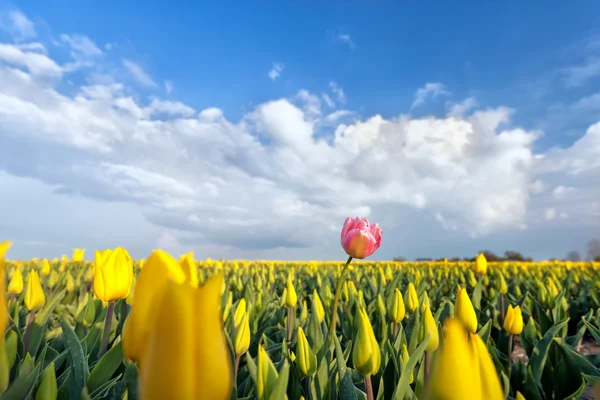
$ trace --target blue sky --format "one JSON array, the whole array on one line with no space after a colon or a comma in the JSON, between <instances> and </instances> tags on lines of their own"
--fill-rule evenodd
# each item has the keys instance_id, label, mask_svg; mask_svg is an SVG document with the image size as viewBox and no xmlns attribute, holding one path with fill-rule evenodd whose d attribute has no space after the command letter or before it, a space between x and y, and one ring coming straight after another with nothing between
<instances>
[{"instance_id":1,"label":"blue sky","mask_svg":"<svg viewBox=\"0 0 600 400\"><path fill-rule=\"evenodd\" d=\"M361 214L378 220L384 228L384 243L377 258L469 255L486 247L501 253L510 248L541 258L564 255L570 249L585 251L585 242L600 232L600 193L594 183L600 181L600 80L600 5L595 1L561 2L383 2L349 1L139 2L65 1L0 3L0 136L5 144L0 151L0 184L13 189L0 216L0 235L14 239L13 257L58 256L72 247L101 248L125 244L140 258L158 246L176 252L193 249L199 257L248 258L340 258L337 233L345 215ZM33 201L24 191L40 193Z\"/></svg>"}]
</instances>

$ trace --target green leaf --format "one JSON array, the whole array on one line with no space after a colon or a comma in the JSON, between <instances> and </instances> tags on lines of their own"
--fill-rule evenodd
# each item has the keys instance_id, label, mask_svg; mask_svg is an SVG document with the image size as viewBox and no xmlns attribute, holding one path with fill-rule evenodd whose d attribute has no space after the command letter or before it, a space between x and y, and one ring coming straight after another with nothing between
<instances>
[{"instance_id":1,"label":"green leaf","mask_svg":"<svg viewBox=\"0 0 600 400\"><path fill-rule=\"evenodd\" d=\"M417 364L421 359L428 343L430 339L429 333L424 341L419 345L411 355L405 367L402 372L400 379L397 385L392 398L395 400L403 400L406 392L409 385L409 381L411 373L415 368Z\"/></svg>"},{"instance_id":2,"label":"green leaf","mask_svg":"<svg viewBox=\"0 0 600 400\"><path fill-rule=\"evenodd\" d=\"M10 385L4 394L0 395L2 400L18 400L27 399L30 395L36 382L39 371L40 365L38 364L27 374L23 374L18 376Z\"/></svg>"},{"instance_id":3,"label":"green leaf","mask_svg":"<svg viewBox=\"0 0 600 400\"><path fill-rule=\"evenodd\" d=\"M600 345L600 330L597 328L584 318L582 320L590 332L596 340L597 344Z\"/></svg>"},{"instance_id":4,"label":"green leaf","mask_svg":"<svg viewBox=\"0 0 600 400\"><path fill-rule=\"evenodd\" d=\"M567 318L554 325L545 333L543 338L536 345L529 363L532 368L533 377L539 383L541 379L543 370L545 366L549 350L554 338L562 329L562 328L568 324L569 318Z\"/></svg>"},{"instance_id":5,"label":"green leaf","mask_svg":"<svg viewBox=\"0 0 600 400\"><path fill-rule=\"evenodd\" d=\"M492 325L492 321L491 319L479 330L478 334L483 341L483 342L487 344L490 336Z\"/></svg>"},{"instance_id":6,"label":"green leaf","mask_svg":"<svg viewBox=\"0 0 600 400\"><path fill-rule=\"evenodd\" d=\"M481 309L482 289L483 291L482 279L480 279L474 288L472 296L472 303L474 308L477 309Z\"/></svg>"},{"instance_id":7,"label":"green leaf","mask_svg":"<svg viewBox=\"0 0 600 400\"><path fill-rule=\"evenodd\" d=\"M37 354L39 347L42 342L48 319L65 295L66 289L53 295L46 303L42 310L36 314L31 329L27 352L34 356Z\"/></svg>"},{"instance_id":8,"label":"green leaf","mask_svg":"<svg viewBox=\"0 0 600 400\"><path fill-rule=\"evenodd\" d=\"M340 381L340 391L339 395L341 400L357 400L358 398L356 390L352 380L351 374L349 369L346 369Z\"/></svg>"},{"instance_id":9,"label":"green leaf","mask_svg":"<svg viewBox=\"0 0 600 400\"><path fill-rule=\"evenodd\" d=\"M87 386L93 398L94 396L94 391L101 386L110 380L110 379L122 363L123 361L122 342L118 342L107 352L102 357L95 365L87 381Z\"/></svg>"},{"instance_id":10,"label":"green leaf","mask_svg":"<svg viewBox=\"0 0 600 400\"><path fill-rule=\"evenodd\" d=\"M268 400L274 400L287 399L286 393L288 384L289 374L289 365L286 360L281 370L279 371L279 375L273 386L270 394Z\"/></svg>"},{"instance_id":11,"label":"green leaf","mask_svg":"<svg viewBox=\"0 0 600 400\"><path fill-rule=\"evenodd\" d=\"M74 399L80 397L88 377L89 373L87 362L80 341L71 327L62 317L60 323L62 329L66 347L68 351L72 369L72 379L69 390L69 396Z\"/></svg>"},{"instance_id":12,"label":"green leaf","mask_svg":"<svg viewBox=\"0 0 600 400\"><path fill-rule=\"evenodd\" d=\"M124 380L125 384L127 388L127 400L138 400L138 375L139 373L136 364L128 362L125 367Z\"/></svg>"}]
</instances>

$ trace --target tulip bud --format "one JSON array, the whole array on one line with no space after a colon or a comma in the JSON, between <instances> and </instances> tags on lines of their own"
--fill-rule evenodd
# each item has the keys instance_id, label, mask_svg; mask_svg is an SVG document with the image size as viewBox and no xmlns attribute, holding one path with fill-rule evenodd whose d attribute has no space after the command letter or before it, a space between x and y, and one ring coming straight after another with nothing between
<instances>
[{"instance_id":1,"label":"tulip bud","mask_svg":"<svg viewBox=\"0 0 600 400\"><path fill-rule=\"evenodd\" d=\"M241 322L243 317L247 312L247 304L245 298L242 298L239 302L234 313L234 326L238 326Z\"/></svg>"},{"instance_id":2,"label":"tulip bud","mask_svg":"<svg viewBox=\"0 0 600 400\"><path fill-rule=\"evenodd\" d=\"M516 400L526 400L524 396L518 391L516 393ZM598 395L596 395L596 398L598 398Z\"/></svg>"},{"instance_id":3,"label":"tulip bud","mask_svg":"<svg viewBox=\"0 0 600 400\"><path fill-rule=\"evenodd\" d=\"M22 273L20 269L18 269L14 271L14 272L8 286L8 293L14 295L19 295L22 291L24 286Z\"/></svg>"},{"instance_id":4,"label":"tulip bud","mask_svg":"<svg viewBox=\"0 0 600 400\"><path fill-rule=\"evenodd\" d=\"M75 288L75 285L73 277L70 272L67 272L66 279L66 289L68 293L73 292Z\"/></svg>"},{"instance_id":5,"label":"tulip bud","mask_svg":"<svg viewBox=\"0 0 600 400\"><path fill-rule=\"evenodd\" d=\"M487 260L484 254L480 253L476 258L475 263L475 272L478 274L485 274L487 270Z\"/></svg>"},{"instance_id":6,"label":"tulip bud","mask_svg":"<svg viewBox=\"0 0 600 400\"><path fill-rule=\"evenodd\" d=\"M424 291L422 297L422 303L421 301L422 306L426 306L430 308L431 307L430 302L430 300L427 291Z\"/></svg>"},{"instance_id":7,"label":"tulip bud","mask_svg":"<svg viewBox=\"0 0 600 400\"><path fill-rule=\"evenodd\" d=\"M247 351L249 347L250 343L250 330L248 318L248 313L245 311L238 325L235 326L235 340L234 344L235 350L236 355L241 355Z\"/></svg>"},{"instance_id":8,"label":"tulip bud","mask_svg":"<svg viewBox=\"0 0 600 400\"><path fill-rule=\"evenodd\" d=\"M301 322L305 322L308 318L308 308L307 303L304 299L303 301L301 311L301 313L299 319Z\"/></svg>"},{"instance_id":9,"label":"tulip bud","mask_svg":"<svg viewBox=\"0 0 600 400\"><path fill-rule=\"evenodd\" d=\"M382 231L377 223L372 226L366 218L350 217L345 220L341 235L341 244L344 250L350 257L358 259L363 259L374 253L379 247L381 243Z\"/></svg>"},{"instance_id":10,"label":"tulip bud","mask_svg":"<svg viewBox=\"0 0 600 400\"><path fill-rule=\"evenodd\" d=\"M486 345L478 335L473 335L471 338L471 346L475 363L475 368L479 370L480 383L482 394L482 399L504 399L504 396L501 384L495 367Z\"/></svg>"},{"instance_id":11,"label":"tulip bud","mask_svg":"<svg viewBox=\"0 0 600 400\"><path fill-rule=\"evenodd\" d=\"M45 297L38 274L35 270L31 270L29 274L28 279L24 302L26 306L29 311L34 311L42 307L45 303Z\"/></svg>"},{"instance_id":12,"label":"tulip bud","mask_svg":"<svg viewBox=\"0 0 600 400\"><path fill-rule=\"evenodd\" d=\"M498 274L498 292L501 294L506 294L508 291L508 287L505 279L503 274L501 272L499 273Z\"/></svg>"},{"instance_id":13,"label":"tulip bud","mask_svg":"<svg viewBox=\"0 0 600 400\"><path fill-rule=\"evenodd\" d=\"M133 270L133 264L128 252L124 249L119 247L114 250L106 257L102 256L100 259L95 261L94 292L98 298L104 302L104 303L128 297L134 279Z\"/></svg>"},{"instance_id":14,"label":"tulip bud","mask_svg":"<svg viewBox=\"0 0 600 400\"><path fill-rule=\"evenodd\" d=\"M325 314L324 308L320 298L315 288L313 291L313 296L312 300L315 304L316 313L318 318L318 321L321 322L324 320Z\"/></svg>"},{"instance_id":15,"label":"tulip bud","mask_svg":"<svg viewBox=\"0 0 600 400\"><path fill-rule=\"evenodd\" d=\"M199 283L198 268L195 260L194 259L194 252L189 252L189 253L182 255L180 259L180 263L183 270L186 276L186 280L191 286L197 287Z\"/></svg>"},{"instance_id":16,"label":"tulip bud","mask_svg":"<svg viewBox=\"0 0 600 400\"><path fill-rule=\"evenodd\" d=\"M388 314L391 320L395 323L399 323L404 319L405 315L405 307L404 303L403 298L398 288L395 288L391 298L390 304L388 306Z\"/></svg>"},{"instance_id":17,"label":"tulip bud","mask_svg":"<svg viewBox=\"0 0 600 400\"><path fill-rule=\"evenodd\" d=\"M42 263L42 267L40 273L41 271L42 276L47 276L50 274L51 270L50 264L49 263L47 259L44 259Z\"/></svg>"},{"instance_id":18,"label":"tulip bud","mask_svg":"<svg viewBox=\"0 0 600 400\"><path fill-rule=\"evenodd\" d=\"M405 368L410 358L409 355L407 347L405 343L403 343L402 347L401 356L401 360L403 367L404 368ZM409 385L410 384L412 384L414 380L414 371L410 371ZM409 372L407 371L403 371L403 373Z\"/></svg>"},{"instance_id":19,"label":"tulip bud","mask_svg":"<svg viewBox=\"0 0 600 400\"><path fill-rule=\"evenodd\" d=\"M358 322L358 331L353 348L353 365L356 370L365 376L375 374L379 371L381 362L381 355L379 345L376 339L368 316L364 308L360 307L359 309Z\"/></svg>"},{"instance_id":20,"label":"tulip bud","mask_svg":"<svg viewBox=\"0 0 600 400\"><path fill-rule=\"evenodd\" d=\"M409 312L409 313L413 313L417 308L419 304L417 293L415 288L412 282L410 282L408 286L408 289L405 295L404 302L405 302L406 308Z\"/></svg>"},{"instance_id":21,"label":"tulip bud","mask_svg":"<svg viewBox=\"0 0 600 400\"><path fill-rule=\"evenodd\" d=\"M297 355L295 361L301 373L305 376L311 376L315 374L317 369L317 361L316 356L312 350L305 335L303 328L299 326L298 331L298 338L296 347L296 351Z\"/></svg>"},{"instance_id":22,"label":"tulip bud","mask_svg":"<svg viewBox=\"0 0 600 400\"><path fill-rule=\"evenodd\" d=\"M517 306L513 309L512 305L509 305L505 318L504 323L504 328L509 334L514 335L520 335L523 329L523 320L521 311L520 306Z\"/></svg>"},{"instance_id":23,"label":"tulip bud","mask_svg":"<svg viewBox=\"0 0 600 400\"><path fill-rule=\"evenodd\" d=\"M84 259L85 249L74 249L73 251L72 262L82 262Z\"/></svg>"},{"instance_id":24,"label":"tulip bud","mask_svg":"<svg viewBox=\"0 0 600 400\"><path fill-rule=\"evenodd\" d=\"M286 290L285 300L284 303L286 307L290 307L290 308L294 307L297 303L297 296L292 280L288 278Z\"/></svg>"},{"instance_id":25,"label":"tulip bud","mask_svg":"<svg viewBox=\"0 0 600 400\"><path fill-rule=\"evenodd\" d=\"M477 285L477 281L475 275L474 275L472 270L468 270L467 273L467 277L469 285L469 286L474 287Z\"/></svg>"},{"instance_id":26,"label":"tulip bud","mask_svg":"<svg viewBox=\"0 0 600 400\"><path fill-rule=\"evenodd\" d=\"M471 333L475 333L477 329L478 323L476 314L470 299L465 289L464 289L459 286L455 304L455 315L458 320L463 324L467 331Z\"/></svg>"},{"instance_id":27,"label":"tulip bud","mask_svg":"<svg viewBox=\"0 0 600 400\"><path fill-rule=\"evenodd\" d=\"M268 400L274 387L278 377L278 373L263 346L259 344L258 349L257 374L257 396L258 400ZM292 353L292 360L297 359Z\"/></svg>"},{"instance_id":28,"label":"tulip bud","mask_svg":"<svg viewBox=\"0 0 600 400\"><path fill-rule=\"evenodd\" d=\"M225 307L224 305L223 310L222 317L225 322L229 316L230 310L231 312L232 302L232 293L230 290L226 298Z\"/></svg>"},{"instance_id":29,"label":"tulip bud","mask_svg":"<svg viewBox=\"0 0 600 400\"><path fill-rule=\"evenodd\" d=\"M54 363L52 361L43 372L41 381L37 390L35 400L55 400L57 397L57 383L56 379Z\"/></svg>"},{"instance_id":30,"label":"tulip bud","mask_svg":"<svg viewBox=\"0 0 600 400\"><path fill-rule=\"evenodd\" d=\"M423 316L421 330L421 341L425 340L425 339L429 333L430 339L426 347L425 351L430 352L434 351L438 348L439 342L439 334L437 326L430 309L428 306L423 306Z\"/></svg>"},{"instance_id":31,"label":"tulip bud","mask_svg":"<svg viewBox=\"0 0 600 400\"><path fill-rule=\"evenodd\" d=\"M47 282L48 288L52 289L57 285L59 278L59 276L56 270L52 270L50 273L50 275Z\"/></svg>"}]
</instances>

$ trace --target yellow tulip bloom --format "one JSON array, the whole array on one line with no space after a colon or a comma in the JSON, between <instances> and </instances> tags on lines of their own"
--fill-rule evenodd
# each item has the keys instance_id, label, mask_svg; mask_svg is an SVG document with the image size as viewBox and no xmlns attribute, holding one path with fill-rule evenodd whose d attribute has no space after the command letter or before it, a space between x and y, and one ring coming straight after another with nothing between
<instances>
[{"instance_id":1,"label":"yellow tulip bloom","mask_svg":"<svg viewBox=\"0 0 600 400\"><path fill-rule=\"evenodd\" d=\"M194 252L190 252L181 256L180 261L181 266L183 270L186 275L186 281L193 286L197 287L199 283L198 270L197 265L194 259Z\"/></svg>"},{"instance_id":2,"label":"yellow tulip bloom","mask_svg":"<svg viewBox=\"0 0 600 400\"><path fill-rule=\"evenodd\" d=\"M354 344L352 357L354 368L365 376L375 374L379 371L381 362L381 355L379 345L375 337L371 323L367 314L363 307L359 307L359 311L358 332Z\"/></svg>"},{"instance_id":3,"label":"yellow tulip bloom","mask_svg":"<svg viewBox=\"0 0 600 400\"><path fill-rule=\"evenodd\" d=\"M395 323L399 323L404 319L405 315L405 307L402 295L397 287L395 288L391 300L390 304L388 306L388 314L391 320Z\"/></svg>"},{"instance_id":4,"label":"yellow tulip bloom","mask_svg":"<svg viewBox=\"0 0 600 400\"><path fill-rule=\"evenodd\" d=\"M248 349L250 344L251 335L248 317L248 313L244 312L239 323L235 327L234 349L236 355L241 355L245 353Z\"/></svg>"},{"instance_id":5,"label":"yellow tulip bloom","mask_svg":"<svg viewBox=\"0 0 600 400\"><path fill-rule=\"evenodd\" d=\"M284 305L287 307L294 307L297 303L297 296L292 280L288 278L286 290L286 295L284 299Z\"/></svg>"},{"instance_id":6,"label":"yellow tulip bloom","mask_svg":"<svg viewBox=\"0 0 600 400\"><path fill-rule=\"evenodd\" d=\"M480 253L476 258L475 263L475 272L478 274L485 274L487 270L487 260L484 254Z\"/></svg>"},{"instance_id":7,"label":"yellow tulip bloom","mask_svg":"<svg viewBox=\"0 0 600 400\"><path fill-rule=\"evenodd\" d=\"M500 400L504 399L502 387L495 367L486 345L478 335L471 335L471 345L476 369L479 373L479 379L482 395L482 399L496 400Z\"/></svg>"},{"instance_id":8,"label":"yellow tulip bloom","mask_svg":"<svg viewBox=\"0 0 600 400\"><path fill-rule=\"evenodd\" d=\"M42 266L40 271L42 275L43 276L47 276L49 275L51 271L51 267L50 264L47 259L44 259L42 262Z\"/></svg>"},{"instance_id":9,"label":"yellow tulip bloom","mask_svg":"<svg viewBox=\"0 0 600 400\"><path fill-rule=\"evenodd\" d=\"M311 376L315 374L317 369L317 361L316 356L312 350L309 344L303 329L302 327L298 327L298 339L296 347L296 351L297 355L295 361L301 373L305 376Z\"/></svg>"},{"instance_id":10,"label":"yellow tulip bloom","mask_svg":"<svg viewBox=\"0 0 600 400\"><path fill-rule=\"evenodd\" d=\"M24 302L26 306L29 311L34 311L42 307L45 303L45 297L44 293L37 271L31 270L28 276L28 280L27 285Z\"/></svg>"},{"instance_id":11,"label":"yellow tulip bloom","mask_svg":"<svg viewBox=\"0 0 600 400\"><path fill-rule=\"evenodd\" d=\"M478 325L477 317L474 308L468 295L465 289L464 289L459 286L455 304L455 315L457 319L461 322L470 333L475 333L477 329Z\"/></svg>"},{"instance_id":12,"label":"yellow tulip bloom","mask_svg":"<svg viewBox=\"0 0 600 400\"><path fill-rule=\"evenodd\" d=\"M8 293L13 295L17 295L21 293L23 289L24 285L22 273L20 269L16 269L13 274L8 286Z\"/></svg>"},{"instance_id":13,"label":"yellow tulip bloom","mask_svg":"<svg viewBox=\"0 0 600 400\"><path fill-rule=\"evenodd\" d=\"M73 255L71 261L76 262L80 262L84 261L84 259L85 249L74 249L73 251Z\"/></svg>"},{"instance_id":14,"label":"yellow tulip bloom","mask_svg":"<svg viewBox=\"0 0 600 400\"><path fill-rule=\"evenodd\" d=\"M94 292L99 299L106 303L112 301L126 298L129 294L133 281L133 266L131 258L125 249L121 248L117 248L109 254L106 259L95 260Z\"/></svg>"},{"instance_id":15,"label":"yellow tulip bloom","mask_svg":"<svg viewBox=\"0 0 600 400\"><path fill-rule=\"evenodd\" d=\"M242 298L239 302L234 313L234 326L237 327L241 322L243 318L243 317L247 312L247 304L245 298Z\"/></svg>"},{"instance_id":16,"label":"yellow tulip bloom","mask_svg":"<svg viewBox=\"0 0 600 400\"><path fill-rule=\"evenodd\" d=\"M418 307L419 303L418 297L414 284L410 281L408 288L408 289L405 295L404 302L409 313L413 313Z\"/></svg>"},{"instance_id":17,"label":"yellow tulip bloom","mask_svg":"<svg viewBox=\"0 0 600 400\"><path fill-rule=\"evenodd\" d=\"M196 288L188 284L179 284L172 281L167 281L158 297L162 300L156 304L155 311L157 315L151 327L149 339L143 362L140 366L140 394L142 400L163 399L229 399L232 385L232 367L222 323L220 305L221 300L220 289L223 276L217 275L208 280L202 287Z\"/></svg>"},{"instance_id":18,"label":"yellow tulip bloom","mask_svg":"<svg viewBox=\"0 0 600 400\"><path fill-rule=\"evenodd\" d=\"M313 296L312 300L315 304L316 314L319 322L323 321L325 317L325 313L323 305L319 296L315 288L313 291Z\"/></svg>"},{"instance_id":19,"label":"yellow tulip bloom","mask_svg":"<svg viewBox=\"0 0 600 400\"><path fill-rule=\"evenodd\" d=\"M520 306L513 307L509 304L503 325L506 331L512 335L520 335L523 329L523 319L521 311Z\"/></svg>"},{"instance_id":20,"label":"yellow tulip bloom","mask_svg":"<svg viewBox=\"0 0 600 400\"><path fill-rule=\"evenodd\" d=\"M428 333L430 335L430 339L426 347L425 351L430 352L434 351L438 348L439 342L439 334L437 325L434 319L430 309L428 306L423 306L423 313L421 331L421 340L425 340Z\"/></svg>"}]
</instances>

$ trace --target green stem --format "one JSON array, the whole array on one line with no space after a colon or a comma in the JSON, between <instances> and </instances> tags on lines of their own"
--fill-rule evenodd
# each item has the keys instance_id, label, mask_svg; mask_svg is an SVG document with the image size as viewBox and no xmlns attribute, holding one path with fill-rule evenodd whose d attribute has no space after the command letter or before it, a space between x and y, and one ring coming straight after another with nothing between
<instances>
[{"instance_id":1,"label":"green stem","mask_svg":"<svg viewBox=\"0 0 600 400\"><path fill-rule=\"evenodd\" d=\"M337 284L336 286L336 290L334 299L333 312L330 329L329 331L330 335L330 340L334 341L333 340L335 334L337 314L337 310L339 301L340 294L343 282L344 277L347 272L349 265L353 258L350 256L345 264Z\"/></svg>"},{"instance_id":2,"label":"green stem","mask_svg":"<svg viewBox=\"0 0 600 400\"><path fill-rule=\"evenodd\" d=\"M366 375L365 378L365 383L367 394L367 400L374 400L374 396L373 391L371 377L370 375Z\"/></svg>"},{"instance_id":3,"label":"green stem","mask_svg":"<svg viewBox=\"0 0 600 400\"><path fill-rule=\"evenodd\" d=\"M102 339L99 350L98 355L98 359L100 359L107 349L110 337L110 332L115 302L111 301L110 303L109 301L106 317L103 333Z\"/></svg>"},{"instance_id":4,"label":"green stem","mask_svg":"<svg viewBox=\"0 0 600 400\"><path fill-rule=\"evenodd\" d=\"M32 310L29 315L28 319L25 333L23 343L24 348L26 353L28 352L28 346L31 333L32 326L34 321L34 319L36 312L35 310Z\"/></svg>"},{"instance_id":5,"label":"green stem","mask_svg":"<svg viewBox=\"0 0 600 400\"><path fill-rule=\"evenodd\" d=\"M508 353L508 362L507 371L509 379L510 379L510 377L512 366L512 360L513 340L513 335L511 334L509 334Z\"/></svg>"},{"instance_id":6,"label":"green stem","mask_svg":"<svg viewBox=\"0 0 600 400\"><path fill-rule=\"evenodd\" d=\"M293 317L294 317L293 313L293 309L294 308L290 307L288 309L288 342L290 342L292 338L293 330L293 325L294 321Z\"/></svg>"},{"instance_id":7,"label":"green stem","mask_svg":"<svg viewBox=\"0 0 600 400\"><path fill-rule=\"evenodd\" d=\"M424 359L424 385L426 391L428 387L428 386L430 371L430 356L429 352L425 352Z\"/></svg>"}]
</instances>

